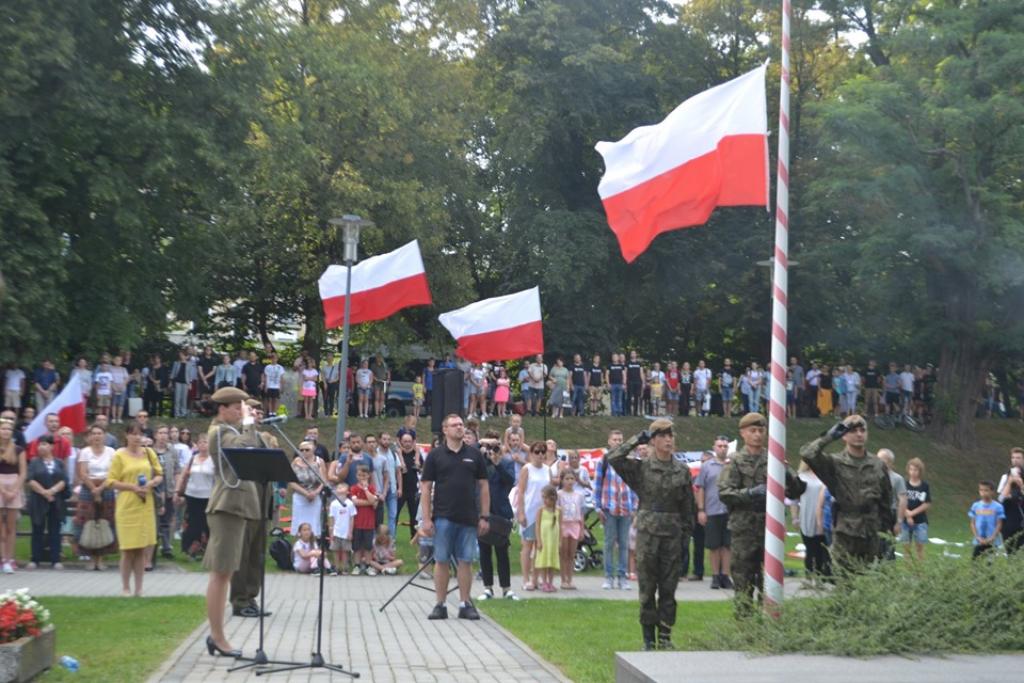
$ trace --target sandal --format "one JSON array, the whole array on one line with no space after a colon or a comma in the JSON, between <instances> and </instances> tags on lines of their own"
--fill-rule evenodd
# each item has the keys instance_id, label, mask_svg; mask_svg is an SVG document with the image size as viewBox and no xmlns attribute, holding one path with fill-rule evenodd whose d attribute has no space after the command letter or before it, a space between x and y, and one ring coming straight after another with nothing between
<instances>
[{"instance_id":1,"label":"sandal","mask_svg":"<svg viewBox=\"0 0 1024 683\"><path fill-rule=\"evenodd\" d=\"M531 582L526 582L523 586L523 590L526 591L533 591L537 590L537 586Z\"/></svg>"},{"instance_id":2,"label":"sandal","mask_svg":"<svg viewBox=\"0 0 1024 683\"><path fill-rule=\"evenodd\" d=\"M577 590L576 586L570 583L569 584L565 584L561 586L562 591L563 590Z\"/></svg>"}]
</instances>

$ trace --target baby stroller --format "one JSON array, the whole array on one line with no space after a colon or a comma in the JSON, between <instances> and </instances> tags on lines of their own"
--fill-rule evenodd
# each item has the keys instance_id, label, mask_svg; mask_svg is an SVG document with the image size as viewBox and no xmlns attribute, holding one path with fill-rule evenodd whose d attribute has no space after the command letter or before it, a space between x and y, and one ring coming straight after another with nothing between
<instances>
[{"instance_id":1,"label":"baby stroller","mask_svg":"<svg viewBox=\"0 0 1024 683\"><path fill-rule=\"evenodd\" d=\"M603 553L593 532L593 528L601 521L592 508L587 511L584 520L583 534L578 543L574 559L574 568L576 572L582 572L589 568L600 568L603 563Z\"/></svg>"}]
</instances>

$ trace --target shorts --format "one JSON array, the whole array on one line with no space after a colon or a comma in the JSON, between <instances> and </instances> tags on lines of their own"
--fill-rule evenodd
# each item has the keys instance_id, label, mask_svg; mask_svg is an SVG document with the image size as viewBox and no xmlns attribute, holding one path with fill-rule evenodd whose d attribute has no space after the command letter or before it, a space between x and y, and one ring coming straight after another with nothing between
<instances>
[{"instance_id":1,"label":"shorts","mask_svg":"<svg viewBox=\"0 0 1024 683\"><path fill-rule=\"evenodd\" d=\"M372 394L372 387L360 387L356 390L358 391L358 396L363 397L370 397Z\"/></svg>"},{"instance_id":2,"label":"shorts","mask_svg":"<svg viewBox=\"0 0 1024 683\"><path fill-rule=\"evenodd\" d=\"M5 407L17 410L21 408L21 391L5 391Z\"/></svg>"},{"instance_id":3,"label":"shorts","mask_svg":"<svg viewBox=\"0 0 1024 683\"><path fill-rule=\"evenodd\" d=\"M13 509L19 511L24 507L24 495L22 487L17 487L14 491L13 495L8 495L0 494L0 509ZM0 484L6 487L10 487L17 482L19 474L0 474Z\"/></svg>"},{"instance_id":4,"label":"shorts","mask_svg":"<svg viewBox=\"0 0 1024 683\"><path fill-rule=\"evenodd\" d=\"M733 397L733 387L723 387L721 390L721 394L723 402L731 402Z\"/></svg>"},{"instance_id":5,"label":"shorts","mask_svg":"<svg viewBox=\"0 0 1024 683\"><path fill-rule=\"evenodd\" d=\"M373 529L357 529L353 529L353 537L351 543L351 548L356 551L368 551L372 550L374 531Z\"/></svg>"},{"instance_id":6,"label":"shorts","mask_svg":"<svg viewBox=\"0 0 1024 683\"><path fill-rule=\"evenodd\" d=\"M422 407L424 403L423 399L414 399L413 402L413 406L416 407Z\"/></svg>"},{"instance_id":7,"label":"shorts","mask_svg":"<svg viewBox=\"0 0 1024 683\"><path fill-rule=\"evenodd\" d=\"M336 551L348 552L352 551L352 539L344 539L332 536L330 544L330 549Z\"/></svg>"},{"instance_id":8,"label":"shorts","mask_svg":"<svg viewBox=\"0 0 1024 683\"><path fill-rule=\"evenodd\" d=\"M912 527L905 522L902 521L899 542L909 544L912 540L919 544L926 544L928 541L928 523L922 523L916 524Z\"/></svg>"},{"instance_id":9,"label":"shorts","mask_svg":"<svg viewBox=\"0 0 1024 683\"><path fill-rule=\"evenodd\" d=\"M265 390L266 398L273 399L278 399L280 396L280 388L269 388Z\"/></svg>"},{"instance_id":10,"label":"shorts","mask_svg":"<svg viewBox=\"0 0 1024 683\"><path fill-rule=\"evenodd\" d=\"M900 396L899 392L887 391L885 393L885 403L891 405L898 404L900 400Z\"/></svg>"},{"instance_id":11,"label":"shorts","mask_svg":"<svg viewBox=\"0 0 1024 683\"><path fill-rule=\"evenodd\" d=\"M466 392L468 396L474 396L483 394L483 388L472 383L467 384L467 392Z\"/></svg>"},{"instance_id":12,"label":"shorts","mask_svg":"<svg viewBox=\"0 0 1024 683\"><path fill-rule=\"evenodd\" d=\"M96 399L96 403L97 407L109 407L111 404L111 395L109 394L103 395L97 394Z\"/></svg>"},{"instance_id":13,"label":"shorts","mask_svg":"<svg viewBox=\"0 0 1024 683\"><path fill-rule=\"evenodd\" d=\"M582 527L583 525L581 521L563 521L561 524L561 538L571 538L578 541L582 535Z\"/></svg>"},{"instance_id":14,"label":"shorts","mask_svg":"<svg viewBox=\"0 0 1024 683\"><path fill-rule=\"evenodd\" d=\"M525 541L536 541L536 523L520 527L521 538Z\"/></svg>"},{"instance_id":15,"label":"shorts","mask_svg":"<svg viewBox=\"0 0 1024 683\"><path fill-rule=\"evenodd\" d=\"M435 523L434 546L434 562L448 563L452 560L468 563L474 560L478 547L477 526L460 524L446 518L436 518Z\"/></svg>"},{"instance_id":16,"label":"shorts","mask_svg":"<svg viewBox=\"0 0 1024 683\"><path fill-rule=\"evenodd\" d=\"M680 395L679 391L668 390L666 393L666 400L670 402L678 402Z\"/></svg>"},{"instance_id":17,"label":"shorts","mask_svg":"<svg viewBox=\"0 0 1024 683\"><path fill-rule=\"evenodd\" d=\"M731 546L731 535L728 528L728 513L721 513L723 514L708 515L705 527L705 547L709 550L715 550L723 547L728 548Z\"/></svg>"}]
</instances>

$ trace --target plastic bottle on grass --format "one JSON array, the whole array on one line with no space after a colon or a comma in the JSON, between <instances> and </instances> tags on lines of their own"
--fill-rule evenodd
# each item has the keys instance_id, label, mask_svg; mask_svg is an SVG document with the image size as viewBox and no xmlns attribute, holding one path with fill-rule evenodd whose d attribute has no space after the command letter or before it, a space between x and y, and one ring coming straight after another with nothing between
<instances>
[{"instance_id":1,"label":"plastic bottle on grass","mask_svg":"<svg viewBox=\"0 0 1024 683\"><path fill-rule=\"evenodd\" d=\"M79 664L78 660L71 656L65 655L60 658L59 664L66 669L71 672L77 672L79 669Z\"/></svg>"}]
</instances>

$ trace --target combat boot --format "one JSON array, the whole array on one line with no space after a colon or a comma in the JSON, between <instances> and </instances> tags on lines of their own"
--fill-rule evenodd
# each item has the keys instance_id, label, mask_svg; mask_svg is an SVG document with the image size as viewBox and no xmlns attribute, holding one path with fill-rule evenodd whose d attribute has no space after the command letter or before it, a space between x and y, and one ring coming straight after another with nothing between
<instances>
[{"instance_id":1,"label":"combat boot","mask_svg":"<svg viewBox=\"0 0 1024 683\"><path fill-rule=\"evenodd\" d=\"M671 641L671 627L661 624L658 627L658 650L674 650L674 647Z\"/></svg>"},{"instance_id":2,"label":"combat boot","mask_svg":"<svg viewBox=\"0 0 1024 683\"><path fill-rule=\"evenodd\" d=\"M652 651L656 649L655 632L655 625L642 625L643 641L643 649L646 651Z\"/></svg>"}]
</instances>

